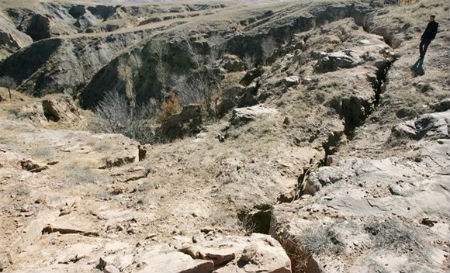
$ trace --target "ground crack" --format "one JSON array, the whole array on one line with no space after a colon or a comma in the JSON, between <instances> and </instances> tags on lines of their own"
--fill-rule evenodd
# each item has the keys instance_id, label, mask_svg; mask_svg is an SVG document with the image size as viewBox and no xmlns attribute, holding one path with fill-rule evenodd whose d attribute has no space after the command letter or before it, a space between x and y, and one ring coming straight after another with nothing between
<instances>
[{"instance_id":1,"label":"ground crack","mask_svg":"<svg viewBox=\"0 0 450 273\"><path fill-rule=\"evenodd\" d=\"M393 64L396 60L397 59L393 59L387 61L382 64L381 64L376 73L376 77L372 80L372 87L375 95L374 96L374 100L373 104L375 109L379 106L381 99L381 95L386 91L387 85L389 81L388 76L388 74Z\"/></svg>"}]
</instances>

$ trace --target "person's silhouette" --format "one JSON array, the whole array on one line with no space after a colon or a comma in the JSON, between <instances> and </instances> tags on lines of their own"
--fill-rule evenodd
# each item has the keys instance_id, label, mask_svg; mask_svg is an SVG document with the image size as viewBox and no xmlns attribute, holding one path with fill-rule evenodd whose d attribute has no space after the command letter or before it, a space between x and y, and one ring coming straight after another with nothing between
<instances>
[{"instance_id":1,"label":"person's silhouette","mask_svg":"<svg viewBox=\"0 0 450 273\"><path fill-rule=\"evenodd\" d=\"M419 47L420 54L420 58L424 58L427 51L428 47L437 34L439 24L435 21L435 15L431 15L430 18L429 22L426 28L421 37L421 41Z\"/></svg>"},{"instance_id":2,"label":"person's silhouette","mask_svg":"<svg viewBox=\"0 0 450 273\"><path fill-rule=\"evenodd\" d=\"M423 75L424 75L425 72L423 66L424 58L427 51L428 47L432 41L433 40L434 40L437 33L439 24L435 21L435 15L431 15L430 18L429 22L421 37L421 41L419 45L419 54L420 52L419 58L416 62L410 69L414 72L414 76Z\"/></svg>"}]
</instances>

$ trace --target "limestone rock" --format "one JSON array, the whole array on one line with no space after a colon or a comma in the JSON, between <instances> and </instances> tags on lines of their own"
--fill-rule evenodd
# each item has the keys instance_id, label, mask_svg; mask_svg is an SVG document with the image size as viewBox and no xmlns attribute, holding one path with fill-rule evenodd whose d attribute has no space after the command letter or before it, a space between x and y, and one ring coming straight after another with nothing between
<instances>
[{"instance_id":1,"label":"limestone rock","mask_svg":"<svg viewBox=\"0 0 450 273\"><path fill-rule=\"evenodd\" d=\"M61 252L56 259L57 262L61 264L75 263L80 260L82 259L89 258L89 255L95 250L97 246L95 245L88 244L84 243L77 243L61 251Z\"/></svg>"},{"instance_id":2,"label":"limestone rock","mask_svg":"<svg viewBox=\"0 0 450 273\"><path fill-rule=\"evenodd\" d=\"M447 140L440 143L429 143L418 152L423 154L423 160L406 162L405 158L365 159L350 159L340 160L336 166L322 167L311 175L310 179L324 186L312 197L304 197L292 203L275 206L272 216L271 232L297 260L293 260L293 269L299 272L377 272L381 270L388 272L397 272L402 269L436 272L445 272L446 250L442 245L434 244L432 238L443 238L440 232L422 228L430 221L421 223L422 219L438 219L447 222L450 205L447 197L449 182L440 172L448 169L448 153L450 146ZM413 206L417 201L419 206ZM389 257L395 251L396 255Z\"/></svg>"},{"instance_id":3,"label":"limestone rock","mask_svg":"<svg viewBox=\"0 0 450 273\"><path fill-rule=\"evenodd\" d=\"M257 119L261 119L275 116L279 113L276 109L270 108L260 105L256 105L254 106L241 108L237 108L233 110L231 120L230 119L231 124L236 125L242 125Z\"/></svg>"},{"instance_id":4,"label":"limestone rock","mask_svg":"<svg viewBox=\"0 0 450 273\"><path fill-rule=\"evenodd\" d=\"M47 120L57 122L61 120L68 122L74 122L80 118L81 114L78 108L74 105L73 101L70 97L62 95L64 96L55 96L43 99L42 102L43 113Z\"/></svg>"},{"instance_id":5,"label":"limestone rock","mask_svg":"<svg viewBox=\"0 0 450 273\"><path fill-rule=\"evenodd\" d=\"M300 82L300 78L297 76L289 76L284 79L284 83L285 82L287 86L291 86L296 85Z\"/></svg>"},{"instance_id":6,"label":"limestone rock","mask_svg":"<svg viewBox=\"0 0 450 273\"><path fill-rule=\"evenodd\" d=\"M444 111L446 112L441 112L426 114L421 116L414 120L409 121L396 125L392 130L392 135L398 138L402 138L406 137L414 139L421 139L425 138L430 139L447 138L449 137L450 119L450 111Z\"/></svg>"},{"instance_id":7,"label":"limestone rock","mask_svg":"<svg viewBox=\"0 0 450 273\"><path fill-rule=\"evenodd\" d=\"M212 272L214 268L214 262L207 260L194 259L190 256L177 251L166 250L156 247L151 248L140 255L139 260L145 265L143 269L137 272L142 273L151 273L155 272L166 273L208 273Z\"/></svg>"},{"instance_id":8,"label":"limestone rock","mask_svg":"<svg viewBox=\"0 0 450 273\"><path fill-rule=\"evenodd\" d=\"M213 273L238 272L250 272L254 273L258 272L277 273L291 273L291 263L289 258L284 250L278 242L270 236L262 234L255 233L248 237L230 236L217 236L212 238L201 240L195 243L189 243L184 245L181 251L195 258L212 260L216 269Z\"/></svg>"},{"instance_id":9,"label":"limestone rock","mask_svg":"<svg viewBox=\"0 0 450 273\"><path fill-rule=\"evenodd\" d=\"M361 59L350 51L342 51L338 52L328 53L322 52L318 53L318 61L316 65L316 70L320 72L327 72L334 71L341 68L351 68L359 65L362 61Z\"/></svg>"}]
</instances>

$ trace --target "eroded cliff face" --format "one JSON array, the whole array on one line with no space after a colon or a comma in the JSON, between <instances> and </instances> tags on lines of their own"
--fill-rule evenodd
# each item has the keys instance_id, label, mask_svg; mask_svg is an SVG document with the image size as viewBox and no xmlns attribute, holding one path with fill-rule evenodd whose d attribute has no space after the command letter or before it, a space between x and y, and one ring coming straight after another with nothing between
<instances>
[{"instance_id":1,"label":"eroded cliff face","mask_svg":"<svg viewBox=\"0 0 450 273\"><path fill-rule=\"evenodd\" d=\"M94 17L107 23L114 18L136 17L141 26L104 33L81 33L76 36L50 36L16 52L1 63L0 67L21 84L18 92L0 89L0 208L0 272L34 272L38 269L47 272L271 272L275 273L326 272L447 272L449 261L450 192L449 167L450 92L448 82L449 21L444 19L449 7L445 1L433 0L398 6L369 4L359 1L289 2L238 6L220 5L187 5L97 6L65 4L72 18ZM157 131L166 135L166 141L144 145L122 135L89 132L93 113L80 107L93 110L109 91L126 95L125 104L142 104L151 98L163 101L168 93L185 96L204 88L178 84L187 79L199 85L206 75L214 78L212 116L198 105L188 105L160 121ZM440 30L425 59L425 75L420 75L410 69L418 57L416 46L430 10L436 11ZM45 4L59 9L63 4Z\"/></svg>"},{"instance_id":2,"label":"eroded cliff face","mask_svg":"<svg viewBox=\"0 0 450 273\"><path fill-rule=\"evenodd\" d=\"M38 96L56 92L79 93L82 88L86 87L96 73L108 73L121 67L128 65L146 74L150 73L150 86L134 86L139 97L150 97L162 92L174 82L173 78L164 77L153 72L163 56L152 57L150 48L155 47L152 36L156 34L165 40L175 36L170 43L172 47L170 52L159 52L168 56L175 54L182 55L187 51L185 46L175 44L194 38L194 46L200 46L200 52L192 52L198 59L206 59L204 55L232 53L255 64L263 64L278 46L290 40L295 33L307 30L325 23L348 17L356 19L357 23L363 24L372 8L367 4L344 2L312 6L286 4L278 5L267 5L256 9L230 10L224 5L184 5L162 8L150 6L117 6L113 7L72 5L42 4L40 13L23 8L17 9L10 8L5 11L14 22L16 28L36 41L58 36L62 47L57 50L50 49L42 54L53 57L33 68L25 69L31 72L20 75L16 67L29 67L28 63L20 60L30 59L29 50L22 51L13 56L2 65L3 74L13 76L20 84L25 83L22 89ZM95 92L94 97L102 97L103 90L93 90L88 86L83 93ZM98 74L91 86L103 85L104 76ZM142 40L147 40L144 50L128 48L139 43ZM176 57L171 60L162 60L167 65L177 67ZM69 67L81 67L76 70L84 72L75 73L64 68L65 63ZM188 75L195 73L192 67L181 72ZM116 27L100 28L109 22L116 23ZM113 80L119 86L123 80L117 76ZM161 71L160 74L174 74L169 71ZM112 66L99 72L104 65ZM93 35L76 35L88 32ZM191 20L197 16L203 20ZM63 68L56 70L55 64ZM33 74L39 67L40 73ZM123 56L117 56L124 50ZM116 56L117 60L109 64ZM93 60L88 63L83 60ZM230 21L226 22L222 17Z\"/></svg>"},{"instance_id":3,"label":"eroded cliff face","mask_svg":"<svg viewBox=\"0 0 450 273\"><path fill-rule=\"evenodd\" d=\"M227 54L237 55L241 60L246 60L246 66L255 66L269 63L272 56L280 46L290 42L296 33L308 31L325 23L347 18L352 18L358 23L363 24L372 9L369 5L342 2L338 3L308 6L304 5L283 5L287 7L270 6L257 11L257 16L248 18L250 10L241 11L243 19L239 21L230 18L231 22L216 29L207 26L226 23L221 20L217 20L217 16L204 18L203 22L181 25L173 30L169 30L146 42L143 48L139 47L118 57L108 65L98 72L86 88L81 91L81 104L85 107L94 107L106 93L115 90L120 93L127 94L132 100L143 101L153 98L161 99L172 90L179 78L185 78L202 72L201 68L212 62L218 62L221 57ZM134 71L133 75L118 72L121 70ZM140 80L145 75L146 80ZM223 16L230 16L224 12Z\"/></svg>"},{"instance_id":4,"label":"eroded cliff face","mask_svg":"<svg viewBox=\"0 0 450 273\"><path fill-rule=\"evenodd\" d=\"M35 96L42 96L49 93L67 93L75 96L88 84L92 77L104 66L126 49L138 44L145 39L149 39L155 34L172 28L196 16L213 13L217 10L224 8L224 4L157 5L119 6L63 4L50 2L38 4L32 9L25 6L8 5L3 9L5 28L4 41L0 44L6 57L17 50L22 49L1 64L1 74L13 77L19 85L23 85L22 89ZM37 55L44 56L36 62L28 62Z\"/></svg>"}]
</instances>

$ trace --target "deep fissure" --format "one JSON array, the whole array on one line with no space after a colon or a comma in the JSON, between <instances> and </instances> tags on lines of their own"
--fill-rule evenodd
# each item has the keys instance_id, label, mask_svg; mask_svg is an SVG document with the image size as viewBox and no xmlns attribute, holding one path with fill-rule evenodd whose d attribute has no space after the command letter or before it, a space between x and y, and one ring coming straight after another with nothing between
<instances>
[{"instance_id":1,"label":"deep fissure","mask_svg":"<svg viewBox=\"0 0 450 273\"><path fill-rule=\"evenodd\" d=\"M373 104L376 109L379 105L381 100L381 95L386 91L386 87L388 83L388 74L392 66L395 61L395 59L382 64L377 71L375 79L372 82L372 87L374 91L375 95L374 96L374 100Z\"/></svg>"},{"instance_id":2,"label":"deep fissure","mask_svg":"<svg viewBox=\"0 0 450 273\"><path fill-rule=\"evenodd\" d=\"M307 180L313 171L319 168L330 164L330 156L334 155L342 144L341 139L345 135L349 141L354 137L355 129L364 124L366 119L377 109L381 101L381 96L386 90L387 85L389 81L388 74L392 66L396 59L392 59L382 64L376 71L376 77L371 81L374 94L373 101L368 105L362 106L367 110L360 120L354 122L354 119L350 118L348 114L342 113L344 117L345 127L344 131L340 132L334 132L329 135L326 141L321 144L324 151L324 157L320 160L311 164L303 170L303 172L299 177L295 196L293 200L289 200L289 202L299 199L302 194L301 190L303 185ZM312 256L302 252L301 258L302 256L303 261L299 261L299 250L289 242L284 242L281 240L280 242L291 260L293 273L310 272L315 272L319 270ZM341 110L346 111L345 106ZM305 269L305 265L310 265Z\"/></svg>"}]
</instances>

